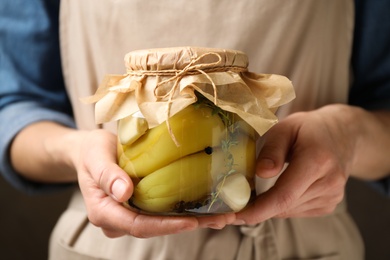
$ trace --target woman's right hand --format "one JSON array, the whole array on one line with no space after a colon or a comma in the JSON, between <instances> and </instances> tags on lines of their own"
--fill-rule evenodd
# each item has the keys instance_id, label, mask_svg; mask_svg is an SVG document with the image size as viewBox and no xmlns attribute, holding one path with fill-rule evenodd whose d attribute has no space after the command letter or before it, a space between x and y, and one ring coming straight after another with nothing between
<instances>
[{"instance_id":1,"label":"woman's right hand","mask_svg":"<svg viewBox=\"0 0 390 260\"><path fill-rule=\"evenodd\" d=\"M204 227L219 229L231 223L235 220L235 215L231 214L215 216L199 217L188 217L156 216L140 214L126 208L121 204L128 200L133 192L133 185L131 180L127 174L117 165L116 154L117 137L105 130L94 130L85 134L84 138L80 138L81 142L77 153L73 154L73 159L77 172L79 184L84 200L90 222L96 226L102 228L103 232L109 237L116 237L127 235L144 238L172 234L188 231Z\"/></svg>"}]
</instances>

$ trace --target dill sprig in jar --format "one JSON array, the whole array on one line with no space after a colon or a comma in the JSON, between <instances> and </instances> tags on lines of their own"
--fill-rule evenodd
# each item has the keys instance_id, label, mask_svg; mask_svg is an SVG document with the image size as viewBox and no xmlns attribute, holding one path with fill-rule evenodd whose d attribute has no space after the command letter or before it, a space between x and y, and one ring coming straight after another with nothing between
<instances>
[{"instance_id":1,"label":"dill sprig in jar","mask_svg":"<svg viewBox=\"0 0 390 260\"><path fill-rule=\"evenodd\" d=\"M107 75L94 97L89 98L91 102L97 102L95 106L96 123L118 120L118 164L131 178L134 184L134 193L126 204L130 209L152 214L176 215L199 214L213 214L241 211L255 195L255 179L256 141L277 122L276 111L278 107L292 100L294 96L292 84L286 77L272 74L256 74L248 71L248 59L245 53L234 50L192 47L179 47L133 51L125 56L127 71L125 75Z\"/></svg>"}]
</instances>

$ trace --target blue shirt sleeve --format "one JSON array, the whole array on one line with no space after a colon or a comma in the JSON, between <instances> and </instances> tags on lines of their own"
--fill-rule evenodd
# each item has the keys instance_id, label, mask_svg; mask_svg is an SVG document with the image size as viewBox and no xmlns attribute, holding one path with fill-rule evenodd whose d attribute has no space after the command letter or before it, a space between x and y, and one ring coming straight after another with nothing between
<instances>
[{"instance_id":1,"label":"blue shirt sleeve","mask_svg":"<svg viewBox=\"0 0 390 260\"><path fill-rule=\"evenodd\" d=\"M350 104L360 106L369 109L390 109L390 1L386 0L355 0L355 27L353 47L351 63L352 63L353 79L349 99Z\"/></svg>"},{"instance_id":2,"label":"blue shirt sleeve","mask_svg":"<svg viewBox=\"0 0 390 260\"><path fill-rule=\"evenodd\" d=\"M1 0L0 5L0 173L15 187L28 193L32 193L43 190L57 189L59 185L47 185L28 181L15 172L10 163L9 152L10 145L16 134L28 125L38 121L49 120L71 127L75 127L70 103L66 93L62 76L59 46L58 21L59 1L47 0L33 0L29 1L19 0Z\"/></svg>"},{"instance_id":3,"label":"blue shirt sleeve","mask_svg":"<svg viewBox=\"0 0 390 260\"><path fill-rule=\"evenodd\" d=\"M352 59L353 82L351 88L349 99L350 104L360 106L369 110L380 109L390 109L390 1L386 0L355 0L355 32ZM390 196L390 177L378 181L370 183L379 191L384 193Z\"/></svg>"}]
</instances>

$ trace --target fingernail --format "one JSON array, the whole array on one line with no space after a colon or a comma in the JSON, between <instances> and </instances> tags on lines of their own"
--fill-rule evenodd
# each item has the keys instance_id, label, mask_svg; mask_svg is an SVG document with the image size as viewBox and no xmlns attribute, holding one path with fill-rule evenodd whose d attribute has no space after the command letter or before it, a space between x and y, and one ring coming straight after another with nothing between
<instances>
[{"instance_id":1,"label":"fingernail","mask_svg":"<svg viewBox=\"0 0 390 260\"><path fill-rule=\"evenodd\" d=\"M264 169L273 169L275 166L275 162L272 160L267 158L263 158L259 161L258 166L259 168Z\"/></svg>"},{"instance_id":2,"label":"fingernail","mask_svg":"<svg viewBox=\"0 0 390 260\"><path fill-rule=\"evenodd\" d=\"M207 225L208 228L215 229L219 230L225 227L225 225L221 225L216 223L211 223Z\"/></svg>"},{"instance_id":3,"label":"fingernail","mask_svg":"<svg viewBox=\"0 0 390 260\"><path fill-rule=\"evenodd\" d=\"M126 192L127 187L127 183L121 179L117 179L113 184L111 188L111 192L113 197L117 200L123 197L125 192Z\"/></svg>"},{"instance_id":4,"label":"fingernail","mask_svg":"<svg viewBox=\"0 0 390 260\"><path fill-rule=\"evenodd\" d=\"M236 225L245 225L245 221L241 219L237 219L231 224Z\"/></svg>"}]
</instances>

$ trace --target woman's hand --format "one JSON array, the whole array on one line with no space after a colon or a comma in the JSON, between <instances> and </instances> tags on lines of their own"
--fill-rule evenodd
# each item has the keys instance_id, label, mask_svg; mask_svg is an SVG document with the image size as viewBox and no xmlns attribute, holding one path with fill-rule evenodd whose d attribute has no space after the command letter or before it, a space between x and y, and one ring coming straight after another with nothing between
<instances>
[{"instance_id":1,"label":"woman's hand","mask_svg":"<svg viewBox=\"0 0 390 260\"><path fill-rule=\"evenodd\" d=\"M84 199L88 214L88 217L91 223L101 228L108 237L116 237L124 235L130 235L138 237L149 237L161 235L171 234L194 229L199 225L195 218L161 217L144 215L138 214L125 208L122 203L129 199L133 191L133 185L131 179L116 163L116 136L104 130L96 130L86 134L81 146L76 165L79 184Z\"/></svg>"},{"instance_id":2,"label":"woman's hand","mask_svg":"<svg viewBox=\"0 0 390 260\"><path fill-rule=\"evenodd\" d=\"M116 150L117 140L115 135L103 130L96 130L85 135L76 164L79 184L82 192L88 213L88 217L92 224L102 228L103 232L109 237L116 237L124 235L131 235L137 237L149 237L179 233L185 231L193 230L199 227L221 228L234 221L234 214L196 218L194 217L180 217L154 216L139 214L130 210L125 208L122 203L129 199L133 192L133 185L131 179L116 163Z\"/></svg>"},{"instance_id":3,"label":"woman's hand","mask_svg":"<svg viewBox=\"0 0 390 260\"><path fill-rule=\"evenodd\" d=\"M259 155L257 163L257 176L261 178L268 178L276 176L280 173L286 163L289 163L272 188L260 195L252 205L237 215L237 224L255 224L274 217L311 217L325 215L332 212L343 198L345 186L350 173L361 177L365 174L375 172L377 176L365 177L370 178L377 178L390 172L389 160L384 157L390 140L390 133L389 114L378 116L372 113L344 105L330 105L311 112L302 112L291 115L272 128L265 136L265 143Z\"/></svg>"}]
</instances>

